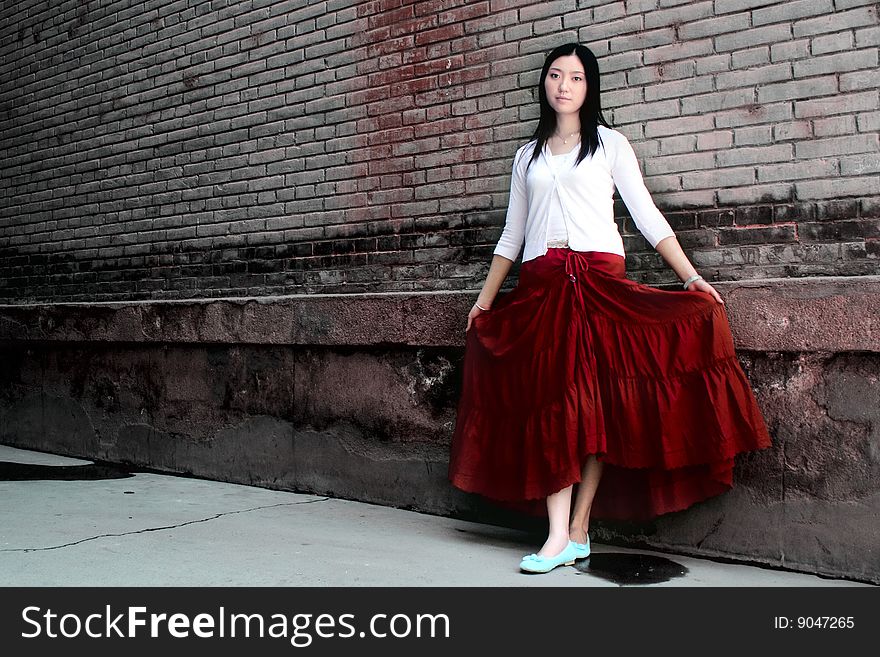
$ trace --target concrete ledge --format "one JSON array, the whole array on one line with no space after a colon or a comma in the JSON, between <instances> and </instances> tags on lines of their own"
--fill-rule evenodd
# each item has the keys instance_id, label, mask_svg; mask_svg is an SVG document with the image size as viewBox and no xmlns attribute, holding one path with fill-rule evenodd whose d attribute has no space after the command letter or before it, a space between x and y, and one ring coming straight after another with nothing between
<instances>
[{"instance_id":1,"label":"concrete ledge","mask_svg":"<svg viewBox=\"0 0 880 657\"><path fill-rule=\"evenodd\" d=\"M95 458L269 488L316 493L507 525L530 524L451 487L446 480L447 455L459 395L466 315L476 294L454 293L335 295L119 303L0 306L0 443L84 458ZM880 584L880 529L874 520L880 512L880 345L878 339L880 277L719 283L743 365L770 428L774 447L738 459L735 490L650 523L592 523L591 530L598 541L653 547L701 556L717 556Z\"/></svg>"},{"instance_id":2,"label":"concrete ledge","mask_svg":"<svg viewBox=\"0 0 880 657\"><path fill-rule=\"evenodd\" d=\"M202 299L191 300L17 305L0 305L0 340L28 341L253 344L351 346L400 345L437 346L463 346L465 319L476 296L476 291L470 293L456 292L291 295L281 297ZM806 279L773 279L713 284L723 298L738 349L754 351L806 352L880 351L880 276L865 277L818 277Z\"/></svg>"}]
</instances>

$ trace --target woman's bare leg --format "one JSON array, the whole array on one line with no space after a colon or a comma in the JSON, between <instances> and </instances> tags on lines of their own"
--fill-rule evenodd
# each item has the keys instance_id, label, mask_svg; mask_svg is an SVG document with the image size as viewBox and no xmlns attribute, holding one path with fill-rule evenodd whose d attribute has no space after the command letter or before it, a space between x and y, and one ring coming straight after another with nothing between
<instances>
[{"instance_id":1,"label":"woman's bare leg","mask_svg":"<svg viewBox=\"0 0 880 657\"><path fill-rule=\"evenodd\" d=\"M589 527L589 516L592 502L602 474L604 463L598 460L595 455L590 455L583 467L581 481L578 486L575 502L568 531L570 539L578 543L585 543L587 539L587 534Z\"/></svg>"},{"instance_id":2,"label":"woman's bare leg","mask_svg":"<svg viewBox=\"0 0 880 657\"><path fill-rule=\"evenodd\" d=\"M567 546L569 539L569 520L571 505L572 484L569 486L547 497L547 507L549 519L549 537L537 555L547 557L553 557L557 555Z\"/></svg>"}]
</instances>

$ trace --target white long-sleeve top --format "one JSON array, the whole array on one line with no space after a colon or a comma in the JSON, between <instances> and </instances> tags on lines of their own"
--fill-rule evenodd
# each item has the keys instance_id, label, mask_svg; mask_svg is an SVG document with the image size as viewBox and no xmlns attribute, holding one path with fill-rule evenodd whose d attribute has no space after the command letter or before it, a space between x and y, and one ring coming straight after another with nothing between
<instances>
[{"instance_id":1,"label":"white long-sleeve top","mask_svg":"<svg viewBox=\"0 0 880 657\"><path fill-rule=\"evenodd\" d=\"M568 233L563 209L557 189L551 196L549 213L547 234L548 244L550 240L561 241L568 241ZM554 170L558 172L560 166L570 166L572 162L572 152L562 154L550 155L549 161Z\"/></svg>"},{"instance_id":2,"label":"white long-sleeve top","mask_svg":"<svg viewBox=\"0 0 880 657\"><path fill-rule=\"evenodd\" d=\"M613 193L616 186L638 229L654 248L663 238L674 235L674 231L654 203L643 181L636 155L626 136L616 130L599 125L598 130L601 141L593 157L588 156L573 168L579 145L560 157L553 156L546 142L539 158L525 171L537 140L524 144L516 152L512 171L510 195L505 224L494 253L515 261L524 243L523 262L545 254L548 239L554 239L563 233L552 219L562 217L570 249L580 251L603 251L625 256L623 241L613 215Z\"/></svg>"}]
</instances>

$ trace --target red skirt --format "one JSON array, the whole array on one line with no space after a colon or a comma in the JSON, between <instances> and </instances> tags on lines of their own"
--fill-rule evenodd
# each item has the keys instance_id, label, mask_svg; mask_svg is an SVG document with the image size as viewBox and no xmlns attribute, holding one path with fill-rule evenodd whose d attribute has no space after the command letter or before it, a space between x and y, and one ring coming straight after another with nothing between
<instances>
[{"instance_id":1,"label":"red skirt","mask_svg":"<svg viewBox=\"0 0 880 657\"><path fill-rule=\"evenodd\" d=\"M545 497L579 481L585 460L594 453L605 466L590 512L591 519L644 520L682 509L732 488L735 454L770 447L771 439L749 383L737 359L724 305L704 291L667 291L626 279L624 258L617 254L550 247L545 255L522 263L516 288L497 297L491 308L476 317L467 333L462 385L450 455L448 478L459 489L481 495L506 508L547 516Z\"/></svg>"}]
</instances>

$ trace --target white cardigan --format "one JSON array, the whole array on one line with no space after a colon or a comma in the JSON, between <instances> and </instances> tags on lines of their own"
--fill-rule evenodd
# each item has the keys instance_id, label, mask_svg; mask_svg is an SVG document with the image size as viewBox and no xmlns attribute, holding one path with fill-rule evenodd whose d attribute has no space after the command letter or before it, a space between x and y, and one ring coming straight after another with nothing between
<instances>
[{"instance_id":1,"label":"white cardigan","mask_svg":"<svg viewBox=\"0 0 880 657\"><path fill-rule=\"evenodd\" d=\"M525 171L537 140L532 140L519 148L514 157L510 195L505 225L494 252L515 262L524 243L523 262L545 254L547 250L548 219L554 187L558 192L565 217L569 248L578 251L601 251L625 255L622 239L613 216L613 193L616 186L638 229L654 248L663 238L674 235L674 231L656 206L644 184L635 153L624 134L599 124L598 131L601 141L594 155L588 156L573 168L579 144L565 157L556 172L549 162L551 153L546 142L541 156Z\"/></svg>"}]
</instances>

